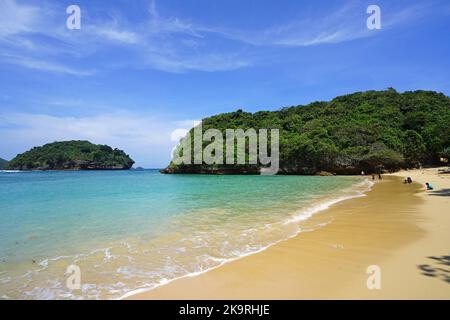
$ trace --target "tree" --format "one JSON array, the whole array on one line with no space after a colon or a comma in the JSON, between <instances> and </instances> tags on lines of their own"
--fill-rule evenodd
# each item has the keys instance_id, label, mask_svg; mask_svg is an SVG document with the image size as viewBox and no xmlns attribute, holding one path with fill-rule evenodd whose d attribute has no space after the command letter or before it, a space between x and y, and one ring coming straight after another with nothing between
<instances>
[{"instance_id":1,"label":"tree","mask_svg":"<svg viewBox=\"0 0 450 320\"><path fill-rule=\"evenodd\" d=\"M361 162L368 170L373 172L381 168L385 168L391 170L397 169L403 165L404 159L403 155L395 151L390 149L380 142L377 142L372 145L368 154L367 154L362 158Z\"/></svg>"},{"instance_id":2,"label":"tree","mask_svg":"<svg viewBox=\"0 0 450 320\"><path fill-rule=\"evenodd\" d=\"M203 119L203 131L212 128L220 130L240 128L244 130L251 128L280 129L280 155L281 173L311 174L321 170L346 174L351 174L379 167L394 169L404 167L414 167L419 164L428 165L437 164L442 151L450 147L450 98L441 93L420 90L400 93L390 87L388 90L359 92L337 97L330 101L313 102L309 104L282 108L278 111L260 111L253 114L242 110L217 115ZM213 168L205 164L195 166L189 164L176 168L170 163L173 172L206 172ZM233 172L239 171L235 165Z\"/></svg>"},{"instance_id":3,"label":"tree","mask_svg":"<svg viewBox=\"0 0 450 320\"><path fill-rule=\"evenodd\" d=\"M404 152L405 159L408 165L413 166L418 165L424 158L424 154L426 151L426 147L423 140L422 136L413 130L407 130L404 134L403 140L403 144Z\"/></svg>"},{"instance_id":4,"label":"tree","mask_svg":"<svg viewBox=\"0 0 450 320\"><path fill-rule=\"evenodd\" d=\"M62 141L50 143L40 147L35 147L28 151L18 155L7 164L7 169L30 170L36 169L43 170L68 169L129 169L135 163L126 153L121 150L115 149L105 145L96 145L86 141Z\"/></svg>"}]
</instances>

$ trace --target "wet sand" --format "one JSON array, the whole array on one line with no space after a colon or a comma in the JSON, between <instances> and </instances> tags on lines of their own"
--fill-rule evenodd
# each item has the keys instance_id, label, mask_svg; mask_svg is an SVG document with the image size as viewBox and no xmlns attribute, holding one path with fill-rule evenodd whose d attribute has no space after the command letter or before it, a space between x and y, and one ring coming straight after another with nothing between
<instances>
[{"instance_id":1,"label":"wet sand","mask_svg":"<svg viewBox=\"0 0 450 320\"><path fill-rule=\"evenodd\" d=\"M132 295L128 299L450 299L450 204L449 200L450 176L438 176L437 169L429 169L396 173L377 182L367 196L341 202L311 218L308 222L312 226L324 222L329 223L318 229L301 233L295 237L277 244L259 253L229 263L200 275L182 278L152 290ZM367 289L368 276L367 268L373 264L380 268L381 289ZM427 181L432 182L436 192L424 192L423 183ZM405 176L411 176L415 184L402 183Z\"/></svg>"}]
</instances>

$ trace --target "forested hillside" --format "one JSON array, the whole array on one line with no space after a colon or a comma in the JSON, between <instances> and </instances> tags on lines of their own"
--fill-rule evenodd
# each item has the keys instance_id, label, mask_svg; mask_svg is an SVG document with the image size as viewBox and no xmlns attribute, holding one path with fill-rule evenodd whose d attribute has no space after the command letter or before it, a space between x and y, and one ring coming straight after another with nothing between
<instances>
[{"instance_id":1,"label":"forested hillside","mask_svg":"<svg viewBox=\"0 0 450 320\"><path fill-rule=\"evenodd\" d=\"M362 171L373 172L381 169L388 170L438 164L440 155L449 154L450 140L450 98L441 93L429 91L419 91L399 93L393 89L382 91L359 92L338 97L328 102L314 102L309 104L282 108L278 111L264 111L250 113L240 110L210 117L203 120L203 130L214 128L224 131L225 129L276 128L280 130L280 173L291 174L314 174L320 171L326 171L338 174L356 174ZM175 165L171 163L165 171L170 173L185 172L225 173L256 172L260 169L257 165Z\"/></svg>"}]
</instances>

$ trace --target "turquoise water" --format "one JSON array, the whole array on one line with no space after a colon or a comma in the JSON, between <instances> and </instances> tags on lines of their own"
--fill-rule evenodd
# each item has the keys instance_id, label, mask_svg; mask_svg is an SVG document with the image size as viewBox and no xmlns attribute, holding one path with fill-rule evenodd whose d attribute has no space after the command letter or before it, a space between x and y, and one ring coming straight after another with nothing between
<instances>
[{"instance_id":1,"label":"turquoise water","mask_svg":"<svg viewBox=\"0 0 450 320\"><path fill-rule=\"evenodd\" d=\"M360 195L368 185L359 177L269 176L162 175L157 170L131 171L34 172L0 173L0 298L57 299L93 299L118 298L136 289L155 287L176 278L210 269L226 262L257 251L302 231L302 223L315 213L339 200ZM73 263L81 268L81 290L71 290L66 287L66 267Z\"/></svg>"}]
</instances>

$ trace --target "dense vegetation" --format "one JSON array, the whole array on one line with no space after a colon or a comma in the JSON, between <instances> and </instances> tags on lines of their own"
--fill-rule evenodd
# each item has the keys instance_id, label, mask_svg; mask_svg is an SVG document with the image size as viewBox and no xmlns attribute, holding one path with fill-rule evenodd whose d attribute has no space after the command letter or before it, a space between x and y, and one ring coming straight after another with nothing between
<instances>
[{"instance_id":1,"label":"dense vegetation","mask_svg":"<svg viewBox=\"0 0 450 320\"><path fill-rule=\"evenodd\" d=\"M8 161L1 158L0 159L0 170L4 169L4 168L8 162Z\"/></svg>"},{"instance_id":2,"label":"dense vegetation","mask_svg":"<svg viewBox=\"0 0 450 320\"><path fill-rule=\"evenodd\" d=\"M225 129L276 128L280 129L280 173L290 174L313 174L324 171L340 174L356 174L362 171L375 172L382 169L387 170L438 164L441 156L450 154L450 98L441 93L429 91L419 91L399 93L392 89L382 91L359 92L338 97L329 102L314 102L308 105L287 107L277 111L264 111L250 113L240 110L210 117L203 120L203 131L213 127L225 133ZM175 165L171 163L165 172L199 172L216 173L239 172L258 172L258 166L252 165L239 166L213 165Z\"/></svg>"},{"instance_id":3,"label":"dense vegetation","mask_svg":"<svg viewBox=\"0 0 450 320\"><path fill-rule=\"evenodd\" d=\"M26 170L86 170L99 169L103 170L108 169L130 169L134 162L124 151L117 149L113 149L106 145L96 145L86 141L63 141L50 143L40 147L35 147L28 151L18 155L7 164L7 169Z\"/></svg>"}]
</instances>

